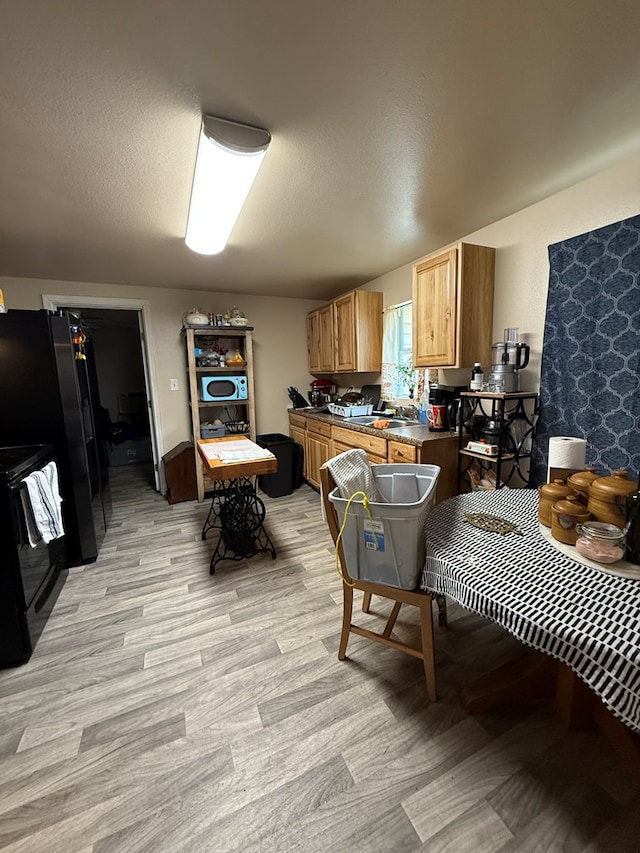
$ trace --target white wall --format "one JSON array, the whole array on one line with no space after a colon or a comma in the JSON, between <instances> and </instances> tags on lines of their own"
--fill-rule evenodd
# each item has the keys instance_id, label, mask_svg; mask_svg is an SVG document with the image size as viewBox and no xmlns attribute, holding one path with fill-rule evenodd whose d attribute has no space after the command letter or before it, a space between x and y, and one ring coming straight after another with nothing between
<instances>
[{"instance_id":1,"label":"white wall","mask_svg":"<svg viewBox=\"0 0 640 853\"><path fill-rule=\"evenodd\" d=\"M311 380L307 367L306 313L322 303L312 300L264 297L155 288L0 277L0 287L4 292L6 308L38 309L43 307L42 295L89 296L144 300L148 302L150 315L149 344L157 386L160 427L162 439L161 456L180 442L191 438L185 347L181 329L183 315L193 308L220 313L235 305L245 312L254 330L254 368L256 391L256 425L258 433L288 433L288 385L295 385L305 394ZM179 391L170 391L171 378L179 379Z\"/></svg>"},{"instance_id":2,"label":"white wall","mask_svg":"<svg viewBox=\"0 0 640 853\"><path fill-rule=\"evenodd\" d=\"M640 214L640 153L636 153L589 179L521 211L473 233L459 236L462 241L496 247L496 273L493 328L493 341L502 341L504 327L520 328L521 337L531 346L531 364L521 375L523 390L535 390L539 387L540 367L548 286L548 246L567 238ZM366 284L367 289L384 291L384 306L398 303L411 298L412 264L408 264ZM461 385L469 380L469 370L459 371L441 371L441 381Z\"/></svg>"}]
</instances>

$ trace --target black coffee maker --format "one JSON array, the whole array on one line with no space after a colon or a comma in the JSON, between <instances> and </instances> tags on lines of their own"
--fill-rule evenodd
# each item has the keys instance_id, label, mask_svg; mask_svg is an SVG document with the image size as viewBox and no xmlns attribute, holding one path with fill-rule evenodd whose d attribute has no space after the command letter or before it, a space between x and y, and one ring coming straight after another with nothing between
<instances>
[{"instance_id":1,"label":"black coffee maker","mask_svg":"<svg viewBox=\"0 0 640 853\"><path fill-rule=\"evenodd\" d=\"M429 395L428 400L430 408L434 406L445 406L445 417L436 423L431 423L431 418L429 427L430 431L447 431L456 430L458 426L458 420L460 408L460 391L466 390L466 386L451 386L435 383L429 384Z\"/></svg>"}]
</instances>

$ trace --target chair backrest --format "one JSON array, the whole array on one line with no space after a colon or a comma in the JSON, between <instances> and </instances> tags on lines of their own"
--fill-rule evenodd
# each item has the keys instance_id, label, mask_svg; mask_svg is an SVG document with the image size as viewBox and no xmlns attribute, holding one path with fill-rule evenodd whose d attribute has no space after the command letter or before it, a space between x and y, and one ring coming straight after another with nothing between
<instances>
[{"instance_id":1,"label":"chair backrest","mask_svg":"<svg viewBox=\"0 0 640 853\"><path fill-rule=\"evenodd\" d=\"M320 469L321 491L325 514L334 545L338 542L338 555L342 576L349 582L354 583L347 570L346 561L343 549L342 541L338 541L340 526L338 515L334 504L330 501L329 496L330 492L335 488L336 484L331 472L325 463Z\"/></svg>"}]
</instances>

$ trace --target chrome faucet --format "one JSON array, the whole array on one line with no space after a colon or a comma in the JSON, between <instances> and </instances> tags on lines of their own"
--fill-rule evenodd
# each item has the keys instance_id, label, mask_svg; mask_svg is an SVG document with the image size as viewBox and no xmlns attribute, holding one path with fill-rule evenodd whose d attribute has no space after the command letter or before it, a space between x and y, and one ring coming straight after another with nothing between
<instances>
[{"instance_id":1,"label":"chrome faucet","mask_svg":"<svg viewBox=\"0 0 640 853\"><path fill-rule=\"evenodd\" d=\"M419 421L420 417L419 410L417 406L413 405L403 406L397 407L397 412L399 416L413 419Z\"/></svg>"}]
</instances>

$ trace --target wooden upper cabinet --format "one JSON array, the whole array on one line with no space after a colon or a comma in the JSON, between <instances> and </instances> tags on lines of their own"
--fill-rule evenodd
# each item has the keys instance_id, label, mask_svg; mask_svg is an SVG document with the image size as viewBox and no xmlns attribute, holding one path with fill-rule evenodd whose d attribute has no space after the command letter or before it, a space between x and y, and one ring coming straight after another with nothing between
<instances>
[{"instance_id":1,"label":"wooden upper cabinet","mask_svg":"<svg viewBox=\"0 0 640 853\"><path fill-rule=\"evenodd\" d=\"M311 373L320 372L320 322L319 311L316 310L309 313L306 320L307 328L308 366Z\"/></svg>"},{"instance_id":2,"label":"wooden upper cabinet","mask_svg":"<svg viewBox=\"0 0 640 853\"><path fill-rule=\"evenodd\" d=\"M355 312L355 293L350 293L334 301L335 326L336 330L336 371L356 371L356 355Z\"/></svg>"},{"instance_id":3,"label":"wooden upper cabinet","mask_svg":"<svg viewBox=\"0 0 640 853\"><path fill-rule=\"evenodd\" d=\"M307 332L310 373L365 372L380 372L382 361L382 293L356 290L346 294L326 305L307 314Z\"/></svg>"},{"instance_id":4,"label":"wooden upper cabinet","mask_svg":"<svg viewBox=\"0 0 640 853\"><path fill-rule=\"evenodd\" d=\"M318 309L319 318L320 340L320 363L319 372L332 372L335 366L334 349L334 341L335 337L334 328L334 317L332 305L327 305Z\"/></svg>"},{"instance_id":5,"label":"wooden upper cabinet","mask_svg":"<svg viewBox=\"0 0 640 853\"><path fill-rule=\"evenodd\" d=\"M487 366L491 363L495 261L495 248L460 243L455 246L421 260L413 266L413 367L418 368L450 367L454 368L471 367L476 360Z\"/></svg>"},{"instance_id":6,"label":"wooden upper cabinet","mask_svg":"<svg viewBox=\"0 0 640 853\"><path fill-rule=\"evenodd\" d=\"M383 294L379 292L356 290L334 300L334 320L336 343L335 349L336 355L335 372L380 372L382 364L382 323L383 309L382 304Z\"/></svg>"},{"instance_id":7,"label":"wooden upper cabinet","mask_svg":"<svg viewBox=\"0 0 640 853\"><path fill-rule=\"evenodd\" d=\"M331 373L334 369L334 327L333 308L332 303L310 312L307 316L307 331L308 363L309 373Z\"/></svg>"}]
</instances>

